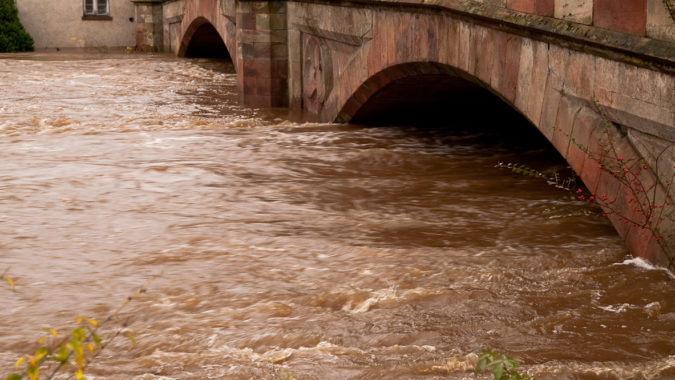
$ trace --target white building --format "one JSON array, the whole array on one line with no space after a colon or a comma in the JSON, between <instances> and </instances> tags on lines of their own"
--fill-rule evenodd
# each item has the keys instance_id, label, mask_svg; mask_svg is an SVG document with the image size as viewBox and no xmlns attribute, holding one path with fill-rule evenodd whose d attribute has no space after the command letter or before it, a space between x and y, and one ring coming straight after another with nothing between
<instances>
[{"instance_id":1,"label":"white building","mask_svg":"<svg viewBox=\"0 0 675 380\"><path fill-rule=\"evenodd\" d=\"M136 24L134 19L135 5L129 0L15 0L20 20L26 30L33 38L36 50L55 48L96 48L131 47L135 46L135 34Z\"/></svg>"}]
</instances>

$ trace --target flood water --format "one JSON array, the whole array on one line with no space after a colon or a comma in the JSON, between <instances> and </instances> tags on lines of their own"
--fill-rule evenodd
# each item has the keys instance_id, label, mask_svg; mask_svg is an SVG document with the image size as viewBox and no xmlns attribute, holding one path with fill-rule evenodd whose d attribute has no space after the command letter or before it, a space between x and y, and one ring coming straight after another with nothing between
<instances>
[{"instance_id":1,"label":"flood water","mask_svg":"<svg viewBox=\"0 0 675 380\"><path fill-rule=\"evenodd\" d=\"M286 120L285 111L247 108L237 104L236 76L223 62L140 55L76 55L44 54L0 55L0 272L14 279L14 291L4 279L0 284L0 379L12 372L17 359L36 350L36 340L54 327L63 337L80 315L103 321L151 278L153 283L99 330L104 339L120 331L132 334L137 343L118 335L86 369L87 379L275 379L290 375L297 379L473 379L476 347L488 347L515 357L523 370L542 379L675 379L675 282L667 273L632 259L607 221L591 216L556 217L584 209L565 192L494 166L498 162L521 162L543 170L564 169L564 163L546 145L523 144L482 126L452 119L418 128L299 123Z\"/></svg>"}]
</instances>

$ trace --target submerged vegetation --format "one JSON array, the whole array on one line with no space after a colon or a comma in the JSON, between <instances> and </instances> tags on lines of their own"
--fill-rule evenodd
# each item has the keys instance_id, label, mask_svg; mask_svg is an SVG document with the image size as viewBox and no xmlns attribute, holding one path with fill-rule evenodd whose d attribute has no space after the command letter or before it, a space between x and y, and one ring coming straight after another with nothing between
<instances>
[{"instance_id":1,"label":"submerged vegetation","mask_svg":"<svg viewBox=\"0 0 675 380\"><path fill-rule=\"evenodd\" d=\"M0 0L0 52L13 52L34 51L34 46L33 39L24 29L18 17L18 12L13 0Z\"/></svg>"}]
</instances>

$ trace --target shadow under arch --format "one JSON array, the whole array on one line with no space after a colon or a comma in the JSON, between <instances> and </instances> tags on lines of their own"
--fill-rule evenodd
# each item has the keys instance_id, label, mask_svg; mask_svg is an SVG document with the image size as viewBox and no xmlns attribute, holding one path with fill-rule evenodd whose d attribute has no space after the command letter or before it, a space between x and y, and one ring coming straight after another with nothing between
<instances>
[{"instance_id":1,"label":"shadow under arch","mask_svg":"<svg viewBox=\"0 0 675 380\"><path fill-rule=\"evenodd\" d=\"M475 77L451 66L432 62L411 62L391 66L378 72L366 80L349 98L339 112L336 121L375 126L381 125L436 126L470 125L473 129L501 131L504 136L518 145L522 142L528 145L536 144L547 149L556 150L551 142L538 126L523 115L518 108L499 93Z\"/></svg>"},{"instance_id":2,"label":"shadow under arch","mask_svg":"<svg viewBox=\"0 0 675 380\"><path fill-rule=\"evenodd\" d=\"M209 20L203 17L197 17L189 26L182 38L178 52L178 56L183 57L218 58L232 60L231 56L222 36Z\"/></svg>"},{"instance_id":3,"label":"shadow under arch","mask_svg":"<svg viewBox=\"0 0 675 380\"><path fill-rule=\"evenodd\" d=\"M487 113L485 107L490 106L499 108L499 110L513 110L526 120L514 106L500 94L473 76L451 66L432 62L412 62L390 66L373 75L357 88L338 113L336 121L377 125L396 124L416 124L434 119L440 115L437 110L447 115L448 112L459 111L454 117L484 117ZM472 115L472 111L483 111Z\"/></svg>"}]
</instances>

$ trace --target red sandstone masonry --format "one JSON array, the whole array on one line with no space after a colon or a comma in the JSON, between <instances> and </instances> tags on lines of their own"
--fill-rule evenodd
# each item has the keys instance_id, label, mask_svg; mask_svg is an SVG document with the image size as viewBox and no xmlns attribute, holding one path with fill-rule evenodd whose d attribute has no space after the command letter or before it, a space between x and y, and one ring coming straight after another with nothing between
<instances>
[{"instance_id":1,"label":"red sandstone masonry","mask_svg":"<svg viewBox=\"0 0 675 380\"><path fill-rule=\"evenodd\" d=\"M598 27L616 30L634 34L642 35L646 35L646 29L647 15L646 0L594 0L593 13L593 24Z\"/></svg>"},{"instance_id":2,"label":"red sandstone masonry","mask_svg":"<svg viewBox=\"0 0 675 380\"><path fill-rule=\"evenodd\" d=\"M439 25L444 23L439 16L437 20L436 20L428 26L427 33L428 42L427 43L429 51L428 54L429 60L438 62L439 58L439 52L440 48L439 39ZM422 30L419 31L422 32Z\"/></svg>"},{"instance_id":3,"label":"red sandstone masonry","mask_svg":"<svg viewBox=\"0 0 675 380\"><path fill-rule=\"evenodd\" d=\"M500 32L498 46L498 58L493 67L493 71L491 79L491 87L495 90L512 105L515 101L518 84L519 71L521 52L522 38L518 36L508 35Z\"/></svg>"},{"instance_id":4,"label":"red sandstone masonry","mask_svg":"<svg viewBox=\"0 0 675 380\"><path fill-rule=\"evenodd\" d=\"M619 183L612 178L603 176L608 174L601 165L596 157L592 157L588 154L584 166L584 171L579 174L582 179L592 193L608 195L612 192L614 196L618 190ZM586 149L586 152L593 152L592 154L599 152L603 149L602 141L606 135L602 125L590 131L584 145L579 145ZM602 123L606 122L603 119Z\"/></svg>"},{"instance_id":5,"label":"red sandstone masonry","mask_svg":"<svg viewBox=\"0 0 675 380\"><path fill-rule=\"evenodd\" d=\"M542 105L541 115L539 123L535 124L539 126L539 129L546 138L551 141L553 137L561 94L556 83L558 79L551 74L547 76Z\"/></svg>"},{"instance_id":6,"label":"red sandstone masonry","mask_svg":"<svg viewBox=\"0 0 675 380\"><path fill-rule=\"evenodd\" d=\"M458 46L457 67L469 73L471 65L470 61L471 41L471 29L469 24L465 22L461 21L459 25Z\"/></svg>"},{"instance_id":7,"label":"red sandstone masonry","mask_svg":"<svg viewBox=\"0 0 675 380\"><path fill-rule=\"evenodd\" d=\"M605 122L595 111L585 105L579 112L574 122L567 155L567 160L579 175L588 188L594 193L597 191L598 181L601 169L598 163L587 154L587 152L598 152L600 149L599 142L602 137L602 132Z\"/></svg>"},{"instance_id":8,"label":"red sandstone masonry","mask_svg":"<svg viewBox=\"0 0 675 380\"><path fill-rule=\"evenodd\" d=\"M239 96L243 103L250 105L276 107L288 105L288 73L289 67L287 49L287 32L285 28L286 2L272 2L258 1L241 3L236 14L237 50L240 54L236 62L237 69L241 78L239 85Z\"/></svg>"},{"instance_id":9,"label":"red sandstone masonry","mask_svg":"<svg viewBox=\"0 0 675 380\"><path fill-rule=\"evenodd\" d=\"M592 127L589 122L589 118L583 114L589 109L586 107L582 107L576 115L569 137L569 142L566 154L566 160L575 171L577 173L581 175L587 170L586 163L587 154L583 150L588 144L589 137L592 131Z\"/></svg>"},{"instance_id":10,"label":"red sandstone masonry","mask_svg":"<svg viewBox=\"0 0 675 380\"><path fill-rule=\"evenodd\" d=\"M469 73L472 74L485 83L489 85L491 80L492 69L495 59L495 55L499 53L495 48L495 35L496 31L491 30L484 28L479 28L471 36L471 44L469 61L470 65Z\"/></svg>"},{"instance_id":11,"label":"red sandstone masonry","mask_svg":"<svg viewBox=\"0 0 675 380\"><path fill-rule=\"evenodd\" d=\"M595 57L588 54L581 54L571 54L569 57L568 66L565 74L566 82L568 89L573 95L583 99L593 99L594 88L593 88L595 76Z\"/></svg>"},{"instance_id":12,"label":"red sandstone masonry","mask_svg":"<svg viewBox=\"0 0 675 380\"><path fill-rule=\"evenodd\" d=\"M554 16L554 0L507 0L507 8L518 11L533 14L544 16Z\"/></svg>"},{"instance_id":13,"label":"red sandstone masonry","mask_svg":"<svg viewBox=\"0 0 675 380\"><path fill-rule=\"evenodd\" d=\"M439 29L437 44L439 45L438 52L438 61L457 68L459 29L459 22L452 20L448 22L437 22Z\"/></svg>"},{"instance_id":14,"label":"red sandstone masonry","mask_svg":"<svg viewBox=\"0 0 675 380\"><path fill-rule=\"evenodd\" d=\"M535 126L539 123L546 85L548 72L548 46L543 43L527 39L523 39L521 47L521 56L519 62L519 66L518 84L514 104Z\"/></svg>"},{"instance_id":15,"label":"red sandstone masonry","mask_svg":"<svg viewBox=\"0 0 675 380\"><path fill-rule=\"evenodd\" d=\"M571 135L574 122L583 105L582 105L580 101L567 96L562 96L559 103L553 137L551 141L553 145L560 153L563 158L567 158Z\"/></svg>"}]
</instances>

